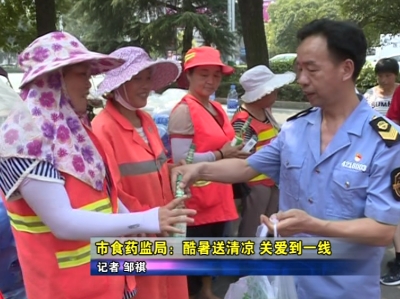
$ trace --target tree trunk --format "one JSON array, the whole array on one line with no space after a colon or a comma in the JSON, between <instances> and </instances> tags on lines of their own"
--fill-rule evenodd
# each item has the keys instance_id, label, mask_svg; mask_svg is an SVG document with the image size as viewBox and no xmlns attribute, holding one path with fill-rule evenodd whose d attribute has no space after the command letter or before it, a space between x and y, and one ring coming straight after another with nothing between
<instances>
[{"instance_id":1,"label":"tree trunk","mask_svg":"<svg viewBox=\"0 0 400 299\"><path fill-rule=\"evenodd\" d=\"M55 0L35 0L36 14L36 25L37 33L38 37L46 34L52 32L56 31L56 11Z\"/></svg>"},{"instance_id":2,"label":"tree trunk","mask_svg":"<svg viewBox=\"0 0 400 299\"><path fill-rule=\"evenodd\" d=\"M182 45L182 60L184 60L184 56L186 55L186 52L192 48L193 37L193 33L194 27L190 24L186 24L184 30ZM182 2L182 13L190 11L195 12L192 1L190 0L185 0L183 1Z\"/></svg>"},{"instance_id":3,"label":"tree trunk","mask_svg":"<svg viewBox=\"0 0 400 299\"><path fill-rule=\"evenodd\" d=\"M268 66L269 64L268 50L264 26L263 13L263 0L238 0L244 43L246 51L246 60L248 68L262 64Z\"/></svg>"}]
</instances>

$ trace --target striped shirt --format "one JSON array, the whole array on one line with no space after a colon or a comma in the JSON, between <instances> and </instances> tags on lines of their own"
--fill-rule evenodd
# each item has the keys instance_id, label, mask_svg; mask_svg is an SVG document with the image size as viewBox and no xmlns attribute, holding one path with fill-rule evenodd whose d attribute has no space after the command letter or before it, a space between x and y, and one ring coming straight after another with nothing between
<instances>
[{"instance_id":1,"label":"striped shirt","mask_svg":"<svg viewBox=\"0 0 400 299\"><path fill-rule=\"evenodd\" d=\"M257 133L249 126L246 131L245 131L243 136L244 142L245 143L253 137L257 140ZM243 127L245 123L245 121L239 120L235 120L232 125L236 133L241 133ZM240 111L244 111L248 113L250 116L254 118L254 116L252 116L250 112L248 112L245 108L241 107L240 106L236 112L236 113ZM264 121L262 121L263 123L267 124L271 123L270 122L267 116L266 116Z\"/></svg>"},{"instance_id":2,"label":"striped shirt","mask_svg":"<svg viewBox=\"0 0 400 299\"><path fill-rule=\"evenodd\" d=\"M35 179L43 181L56 182L64 184L65 180L59 171L49 162L26 158L19 158L14 157L10 158L0 158L0 188L9 200L16 200L22 198L18 188L25 178ZM110 196L112 183L109 171L107 167L105 167L106 171L106 186L109 197Z\"/></svg>"}]
</instances>

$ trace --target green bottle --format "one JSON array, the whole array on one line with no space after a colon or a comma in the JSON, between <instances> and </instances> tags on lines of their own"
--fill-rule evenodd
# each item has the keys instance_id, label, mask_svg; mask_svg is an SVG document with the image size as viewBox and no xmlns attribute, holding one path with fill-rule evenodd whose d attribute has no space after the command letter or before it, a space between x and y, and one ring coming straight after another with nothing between
<instances>
[{"instance_id":1,"label":"green bottle","mask_svg":"<svg viewBox=\"0 0 400 299\"><path fill-rule=\"evenodd\" d=\"M185 196L185 194L184 190L180 188L180 184L182 180L182 175L178 175L176 185L176 189L175 196L176 198L180 198ZM186 223L178 223L174 225L176 226L175 227L183 231L184 232L183 234L179 233L173 233L173 237L186 237L186 231L187 227ZM189 149L189 151L185 160L187 164L192 164L193 162L195 150L195 145L192 143ZM176 208L185 208L185 204L181 204L183 205Z\"/></svg>"},{"instance_id":2,"label":"green bottle","mask_svg":"<svg viewBox=\"0 0 400 299\"><path fill-rule=\"evenodd\" d=\"M243 139L242 137L245 133L249 127L251 123L252 119L252 117L249 117L244 124L239 133L236 134L234 139L233 140L232 139L231 146L238 146L242 144L243 143Z\"/></svg>"}]
</instances>

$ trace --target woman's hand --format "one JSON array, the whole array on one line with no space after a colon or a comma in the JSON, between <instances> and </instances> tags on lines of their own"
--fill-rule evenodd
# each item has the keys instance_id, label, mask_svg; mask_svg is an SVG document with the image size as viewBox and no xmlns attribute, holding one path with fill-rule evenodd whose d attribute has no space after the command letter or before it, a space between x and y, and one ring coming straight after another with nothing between
<instances>
[{"instance_id":1,"label":"woman's hand","mask_svg":"<svg viewBox=\"0 0 400 299\"><path fill-rule=\"evenodd\" d=\"M250 153L247 153L240 150L243 148L244 144L237 146L233 146L232 147L231 142L227 142L220 150L223 154L223 158L234 158L245 159L250 156Z\"/></svg>"},{"instance_id":2,"label":"woman's hand","mask_svg":"<svg viewBox=\"0 0 400 299\"><path fill-rule=\"evenodd\" d=\"M194 216L196 213L196 211L191 209L183 209L179 208L183 204L182 202L188 198L184 197L182 198L176 198L172 201L159 209L159 220L160 230L162 234L167 233L185 233L174 227L175 224L180 223L193 223L194 219L187 216Z\"/></svg>"}]
</instances>

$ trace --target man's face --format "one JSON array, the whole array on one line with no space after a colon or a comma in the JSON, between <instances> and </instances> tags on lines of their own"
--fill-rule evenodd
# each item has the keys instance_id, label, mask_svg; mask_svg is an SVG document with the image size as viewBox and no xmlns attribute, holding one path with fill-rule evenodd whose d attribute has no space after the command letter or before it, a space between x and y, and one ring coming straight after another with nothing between
<instances>
[{"instance_id":1,"label":"man's face","mask_svg":"<svg viewBox=\"0 0 400 299\"><path fill-rule=\"evenodd\" d=\"M297 50L297 80L309 101L312 106L320 107L326 105L333 104L337 91L343 87L343 81L350 80L354 69L352 61L348 60L340 62L334 60L328 50L326 38L322 36L310 36L303 41L299 46Z\"/></svg>"},{"instance_id":2,"label":"man's face","mask_svg":"<svg viewBox=\"0 0 400 299\"><path fill-rule=\"evenodd\" d=\"M377 76L377 81L380 87L384 89L388 89L393 88L396 82L397 76L393 73L383 72L385 73L379 73Z\"/></svg>"}]
</instances>

